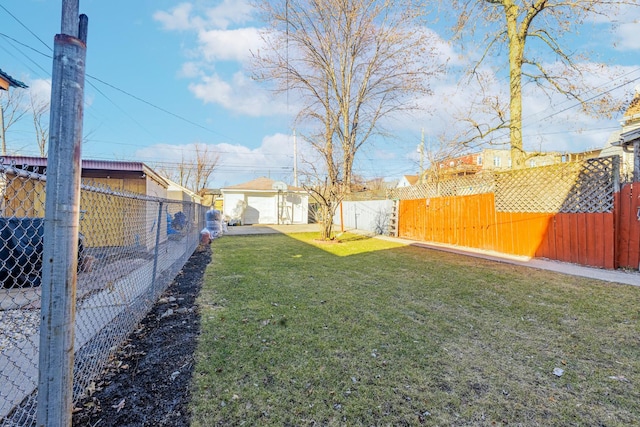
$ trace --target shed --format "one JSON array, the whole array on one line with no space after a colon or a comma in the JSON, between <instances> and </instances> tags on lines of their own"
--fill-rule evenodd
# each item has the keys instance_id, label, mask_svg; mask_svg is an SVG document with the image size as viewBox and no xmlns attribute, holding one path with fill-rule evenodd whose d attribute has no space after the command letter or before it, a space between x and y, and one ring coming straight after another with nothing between
<instances>
[{"instance_id":1,"label":"shed","mask_svg":"<svg viewBox=\"0 0 640 427\"><path fill-rule=\"evenodd\" d=\"M173 200L187 202L192 202L200 204L203 204L203 197L177 183L165 178L168 185L167 190L167 195L168 199Z\"/></svg>"},{"instance_id":2,"label":"shed","mask_svg":"<svg viewBox=\"0 0 640 427\"><path fill-rule=\"evenodd\" d=\"M281 181L276 181L266 177L261 177L245 183L223 188L221 188L224 209L223 214L229 219L231 224L237 222L248 225L253 224L308 224L308 193L302 188L290 186Z\"/></svg>"},{"instance_id":3,"label":"shed","mask_svg":"<svg viewBox=\"0 0 640 427\"><path fill-rule=\"evenodd\" d=\"M80 225L81 231L86 237L86 246L126 246L141 244L150 247L154 245L154 236L148 232L157 222L157 208L146 202L133 200L125 205L114 207L111 198L101 196L84 190L81 194L81 207L82 219ZM0 210L0 217L44 217L46 178L41 179L31 179L19 176L16 171L24 171L43 174L47 166L47 158L15 156L0 156L1 179L0 188L2 195ZM114 191L127 192L165 199L168 197L168 182L143 163L95 160L82 160L82 179L85 184L98 187L107 187ZM131 218L147 218L141 222L133 222Z\"/></svg>"}]
</instances>

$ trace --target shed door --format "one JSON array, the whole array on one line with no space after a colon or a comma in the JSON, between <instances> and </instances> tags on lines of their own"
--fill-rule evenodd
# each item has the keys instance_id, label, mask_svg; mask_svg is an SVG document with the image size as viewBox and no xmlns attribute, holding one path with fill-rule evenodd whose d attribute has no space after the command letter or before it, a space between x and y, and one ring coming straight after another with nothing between
<instances>
[{"instance_id":1,"label":"shed door","mask_svg":"<svg viewBox=\"0 0 640 427\"><path fill-rule=\"evenodd\" d=\"M247 206L244 215L244 224L274 224L277 220L275 213L275 205L274 198L270 196L247 196Z\"/></svg>"}]
</instances>

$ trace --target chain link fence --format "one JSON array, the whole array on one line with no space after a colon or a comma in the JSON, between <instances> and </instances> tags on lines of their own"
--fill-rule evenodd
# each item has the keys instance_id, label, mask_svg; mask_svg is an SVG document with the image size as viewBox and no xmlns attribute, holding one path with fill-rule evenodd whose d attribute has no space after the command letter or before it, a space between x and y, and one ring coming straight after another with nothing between
<instances>
[{"instance_id":1,"label":"chain link fence","mask_svg":"<svg viewBox=\"0 0 640 427\"><path fill-rule=\"evenodd\" d=\"M199 243L199 233L205 224L205 207L195 203L157 198L111 188L102 182L82 180L75 329L74 402L91 390L94 379L101 373L115 349L125 340L182 268ZM46 175L10 165L0 165L0 316L0 426L25 426L35 425L38 375L38 359L40 311L40 296Z\"/></svg>"}]
</instances>

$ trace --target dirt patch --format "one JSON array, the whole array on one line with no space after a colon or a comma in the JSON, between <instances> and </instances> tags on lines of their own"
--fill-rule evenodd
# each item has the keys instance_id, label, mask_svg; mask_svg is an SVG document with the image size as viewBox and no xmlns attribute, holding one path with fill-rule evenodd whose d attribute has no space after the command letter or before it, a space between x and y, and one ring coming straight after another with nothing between
<instances>
[{"instance_id":1,"label":"dirt patch","mask_svg":"<svg viewBox=\"0 0 640 427\"><path fill-rule=\"evenodd\" d=\"M77 404L73 418L73 425L108 427L113 426L188 426L190 418L188 410L189 389L194 362L194 353L200 329L199 315L195 302L202 285L204 272L211 259L211 251L208 247L198 248L158 302L112 358L103 376L92 385L89 396Z\"/></svg>"}]
</instances>

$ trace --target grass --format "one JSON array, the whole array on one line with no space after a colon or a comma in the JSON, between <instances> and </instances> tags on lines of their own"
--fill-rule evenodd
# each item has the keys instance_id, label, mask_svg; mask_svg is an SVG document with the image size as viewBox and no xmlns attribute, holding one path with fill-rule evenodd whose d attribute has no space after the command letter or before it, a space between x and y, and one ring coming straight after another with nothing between
<instances>
[{"instance_id":1,"label":"grass","mask_svg":"<svg viewBox=\"0 0 640 427\"><path fill-rule=\"evenodd\" d=\"M315 233L290 235L226 236L213 242L213 262L208 268L199 302L202 330L198 346L192 396L192 426L257 425L292 426L323 425L374 426L428 425L633 426L640 418L640 288L613 284L523 268L352 235L344 235L340 244L314 244ZM564 370L561 376L554 375L554 367Z\"/></svg>"}]
</instances>

